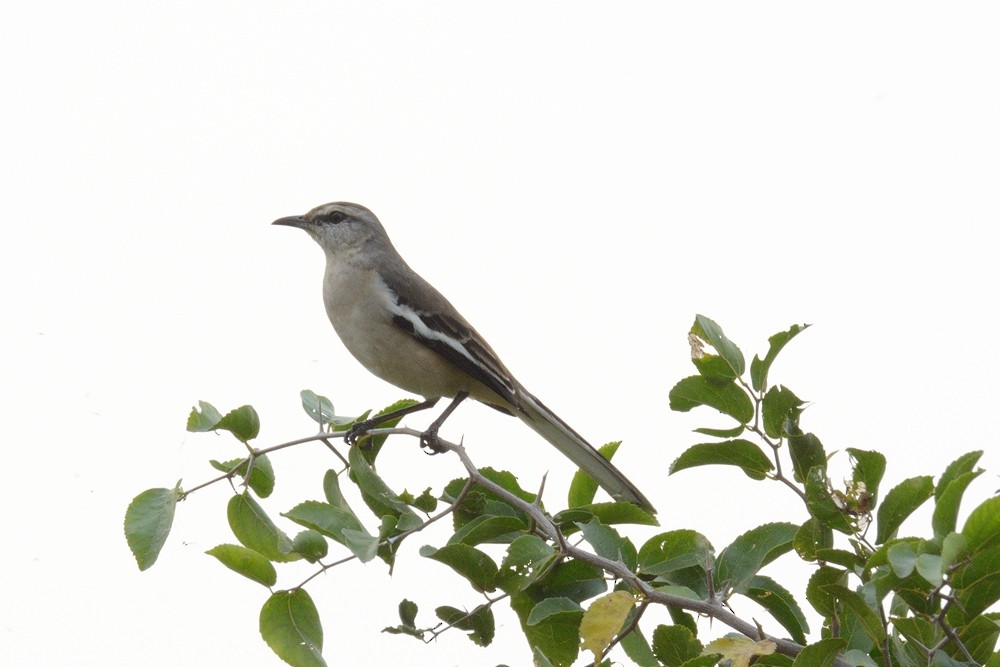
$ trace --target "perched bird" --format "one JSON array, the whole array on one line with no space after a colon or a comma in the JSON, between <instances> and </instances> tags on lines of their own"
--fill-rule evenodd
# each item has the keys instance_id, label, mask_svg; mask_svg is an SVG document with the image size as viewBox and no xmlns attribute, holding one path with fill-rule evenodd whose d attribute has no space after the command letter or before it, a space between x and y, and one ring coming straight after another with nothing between
<instances>
[{"instance_id":1,"label":"perched bird","mask_svg":"<svg viewBox=\"0 0 1000 667\"><path fill-rule=\"evenodd\" d=\"M589 475L615 499L635 503L651 511L656 511L640 490L590 444L532 395L512 376L486 341L435 288L410 268L395 249L377 217L364 206L339 201L319 206L302 215L280 218L272 224L296 227L306 231L322 248L327 258L322 294L329 319L349 352L373 374L407 391L423 396L425 401L404 410L359 424L347 437L354 440L365 431L393 417L434 406L442 396L453 400L422 436L421 443L437 452L437 429L466 396L521 419Z\"/></svg>"}]
</instances>

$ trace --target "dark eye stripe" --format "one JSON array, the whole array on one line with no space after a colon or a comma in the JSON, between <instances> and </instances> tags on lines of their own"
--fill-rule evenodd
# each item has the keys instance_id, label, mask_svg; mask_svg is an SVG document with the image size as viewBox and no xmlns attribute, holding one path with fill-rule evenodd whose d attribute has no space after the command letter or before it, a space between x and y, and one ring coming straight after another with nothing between
<instances>
[{"instance_id":1,"label":"dark eye stripe","mask_svg":"<svg viewBox=\"0 0 1000 667\"><path fill-rule=\"evenodd\" d=\"M346 214L340 211L333 211L324 217L324 222L335 224L339 223L346 219Z\"/></svg>"}]
</instances>

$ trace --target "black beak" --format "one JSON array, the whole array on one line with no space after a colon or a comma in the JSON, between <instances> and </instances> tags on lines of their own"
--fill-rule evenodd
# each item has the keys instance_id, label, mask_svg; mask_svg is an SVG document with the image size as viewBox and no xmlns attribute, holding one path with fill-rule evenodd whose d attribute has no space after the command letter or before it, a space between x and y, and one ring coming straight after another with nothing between
<instances>
[{"instance_id":1,"label":"black beak","mask_svg":"<svg viewBox=\"0 0 1000 667\"><path fill-rule=\"evenodd\" d=\"M291 227L304 228L310 223L301 216L289 216L287 217L280 218L272 223L274 225L290 226Z\"/></svg>"}]
</instances>

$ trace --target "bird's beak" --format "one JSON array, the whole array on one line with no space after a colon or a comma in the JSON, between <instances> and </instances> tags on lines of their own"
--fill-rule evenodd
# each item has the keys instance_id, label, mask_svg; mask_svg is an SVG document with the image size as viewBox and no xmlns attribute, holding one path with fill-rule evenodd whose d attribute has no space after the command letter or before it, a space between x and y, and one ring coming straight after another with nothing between
<instances>
[{"instance_id":1,"label":"bird's beak","mask_svg":"<svg viewBox=\"0 0 1000 667\"><path fill-rule=\"evenodd\" d=\"M309 223L303 216L289 216L280 218L272 223L274 225L290 226L304 229Z\"/></svg>"}]
</instances>

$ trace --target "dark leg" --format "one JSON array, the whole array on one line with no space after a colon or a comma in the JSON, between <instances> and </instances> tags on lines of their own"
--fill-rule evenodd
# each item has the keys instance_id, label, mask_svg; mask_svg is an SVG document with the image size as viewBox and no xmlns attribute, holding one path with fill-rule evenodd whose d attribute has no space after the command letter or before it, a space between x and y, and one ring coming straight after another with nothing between
<instances>
[{"instance_id":1,"label":"dark leg","mask_svg":"<svg viewBox=\"0 0 1000 667\"><path fill-rule=\"evenodd\" d=\"M431 408L439 401L439 398L433 398L417 404L388 413L367 419L355 424L345 433L344 438L349 445L356 445L360 437L364 435L369 431L379 425L388 421L399 418L409 414Z\"/></svg>"},{"instance_id":2,"label":"dark leg","mask_svg":"<svg viewBox=\"0 0 1000 667\"><path fill-rule=\"evenodd\" d=\"M436 454L441 453L446 450L439 444L438 431L441 426L454 411L464 399L468 397L468 392L459 392L448 406L442 413L424 432L420 438L421 447L429 454Z\"/></svg>"}]
</instances>

